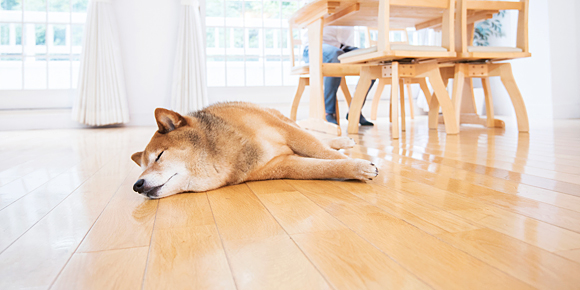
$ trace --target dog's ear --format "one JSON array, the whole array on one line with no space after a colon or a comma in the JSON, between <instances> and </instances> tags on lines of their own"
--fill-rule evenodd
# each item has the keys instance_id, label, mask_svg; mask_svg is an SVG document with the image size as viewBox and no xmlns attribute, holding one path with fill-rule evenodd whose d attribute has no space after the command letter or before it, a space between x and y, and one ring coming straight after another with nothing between
<instances>
[{"instance_id":1,"label":"dog's ear","mask_svg":"<svg viewBox=\"0 0 580 290\"><path fill-rule=\"evenodd\" d=\"M161 108L157 108L155 111L155 117L158 127L158 132L162 134L168 133L180 127L184 126L188 123L183 116L176 112L169 110Z\"/></svg>"},{"instance_id":2,"label":"dog's ear","mask_svg":"<svg viewBox=\"0 0 580 290\"><path fill-rule=\"evenodd\" d=\"M141 164L143 152L137 152L133 154L132 154L131 158L137 165L141 166Z\"/></svg>"}]
</instances>

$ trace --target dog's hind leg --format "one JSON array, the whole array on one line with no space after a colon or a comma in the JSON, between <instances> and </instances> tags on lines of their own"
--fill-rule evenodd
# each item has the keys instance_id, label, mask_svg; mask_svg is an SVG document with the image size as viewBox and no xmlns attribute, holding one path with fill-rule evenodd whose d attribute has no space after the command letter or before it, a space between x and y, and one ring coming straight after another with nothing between
<instances>
[{"instance_id":1,"label":"dog's hind leg","mask_svg":"<svg viewBox=\"0 0 580 290\"><path fill-rule=\"evenodd\" d=\"M248 176L247 181L254 180L281 179L285 178L290 179L334 179L332 178L347 179L371 180L378 175L378 168L370 161L359 159L326 160L324 159L308 158L296 155L282 155L275 158L261 168L255 171Z\"/></svg>"}]
</instances>

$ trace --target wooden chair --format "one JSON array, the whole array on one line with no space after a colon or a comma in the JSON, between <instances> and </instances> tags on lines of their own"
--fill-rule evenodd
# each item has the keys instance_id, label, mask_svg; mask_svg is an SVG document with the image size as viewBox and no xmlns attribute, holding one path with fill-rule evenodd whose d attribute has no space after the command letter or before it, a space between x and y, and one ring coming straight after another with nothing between
<instances>
[{"instance_id":1,"label":"wooden chair","mask_svg":"<svg viewBox=\"0 0 580 290\"><path fill-rule=\"evenodd\" d=\"M298 75L300 76L297 90L292 103L290 118L295 121L296 121L297 110L306 85L309 86L309 65L307 64L297 65L295 58L295 47L300 46L301 48L302 43L301 39L294 39L292 23L290 21L289 25L290 47L292 68L291 69L291 75ZM348 105L350 106L352 98L348 88L345 76L356 76L360 75L360 65L346 65L338 63L324 63L322 69L322 74L326 77L341 77L340 91L341 89ZM338 98L337 97L336 114L337 122L340 126L340 118L338 102Z\"/></svg>"},{"instance_id":2,"label":"wooden chair","mask_svg":"<svg viewBox=\"0 0 580 290\"><path fill-rule=\"evenodd\" d=\"M455 46L460 63L455 64L453 76L454 84L452 100L456 109L456 123L470 123L483 124L489 127L503 127L504 122L494 119L493 102L489 85L489 77L499 76L507 91L514 107L520 132L529 132L529 126L527 112L523 99L514 79L510 63L498 63L496 62L517 58L530 57L528 41L528 14L529 0L522 0L515 2L478 0L457 0L457 13L455 25ZM516 47L489 47L473 46L473 24L469 22L469 16L489 10L519 10ZM461 112L462 101L473 102L473 97L469 98L470 91L464 90L465 83L470 84L466 79L481 78L484 90L486 106L487 120L480 119L470 105L466 106L469 110Z\"/></svg>"},{"instance_id":3,"label":"wooden chair","mask_svg":"<svg viewBox=\"0 0 580 290\"><path fill-rule=\"evenodd\" d=\"M437 60L456 58L453 21L454 17L455 0L379 0L378 7L378 16L379 30L377 46L366 49L362 49L344 54L340 57L341 63L367 63L361 69L361 77L351 104L348 129L348 133L357 133L359 115L354 112L360 112L366 91L370 84L372 78L391 79L391 95L396 96L399 92L399 78L428 78L435 92L435 98L430 99L429 124L436 126L438 119L438 108L442 107L446 130L447 134L458 134L458 128L454 108L442 80ZM389 39L391 12L395 15L402 13L416 16L404 20L413 25L418 25L430 19L442 19L442 47L426 46L419 46L404 44L392 44ZM398 105L395 98L391 98L392 114L392 137L395 139L399 138L398 114Z\"/></svg>"},{"instance_id":4,"label":"wooden chair","mask_svg":"<svg viewBox=\"0 0 580 290\"><path fill-rule=\"evenodd\" d=\"M414 105L412 88L412 84L419 84L427 99L427 103L429 103L431 95L425 78L400 79L401 105L402 117L405 113L404 102L404 92L403 87L406 87L410 111L410 119L414 119ZM390 79L381 79L376 86L377 88L373 100L371 108L371 120L376 120L380 99L385 86L391 84ZM405 36L403 41L396 42L391 40L390 44L409 44L409 39L407 29L392 29L391 32L400 32ZM367 27L366 34L370 46L377 46L377 41L371 37L371 31L378 31L378 29ZM405 120L402 120L402 130L405 131ZM392 115L391 112L389 115L390 119ZM393 109L391 105L389 110Z\"/></svg>"}]
</instances>

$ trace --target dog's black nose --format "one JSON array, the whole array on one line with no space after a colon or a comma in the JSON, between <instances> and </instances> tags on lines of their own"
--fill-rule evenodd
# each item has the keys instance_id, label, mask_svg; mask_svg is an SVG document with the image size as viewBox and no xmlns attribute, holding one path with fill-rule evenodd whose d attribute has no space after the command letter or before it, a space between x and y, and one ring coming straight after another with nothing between
<instances>
[{"instance_id":1,"label":"dog's black nose","mask_svg":"<svg viewBox=\"0 0 580 290\"><path fill-rule=\"evenodd\" d=\"M134 184L133 189L135 192L142 193L144 191L144 187L145 181L144 179L140 179Z\"/></svg>"}]
</instances>

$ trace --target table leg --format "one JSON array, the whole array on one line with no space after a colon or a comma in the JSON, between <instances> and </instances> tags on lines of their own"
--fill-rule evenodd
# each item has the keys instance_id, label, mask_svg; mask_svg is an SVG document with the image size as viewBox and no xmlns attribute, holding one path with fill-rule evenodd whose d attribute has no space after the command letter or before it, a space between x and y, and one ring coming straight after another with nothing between
<instances>
[{"instance_id":1,"label":"table leg","mask_svg":"<svg viewBox=\"0 0 580 290\"><path fill-rule=\"evenodd\" d=\"M296 122L303 128L330 134L341 135L341 130L339 126L326 121L325 116L324 96L323 91L322 58L322 43L323 19L321 18L308 25L309 53L310 85L310 104L309 119Z\"/></svg>"}]
</instances>

